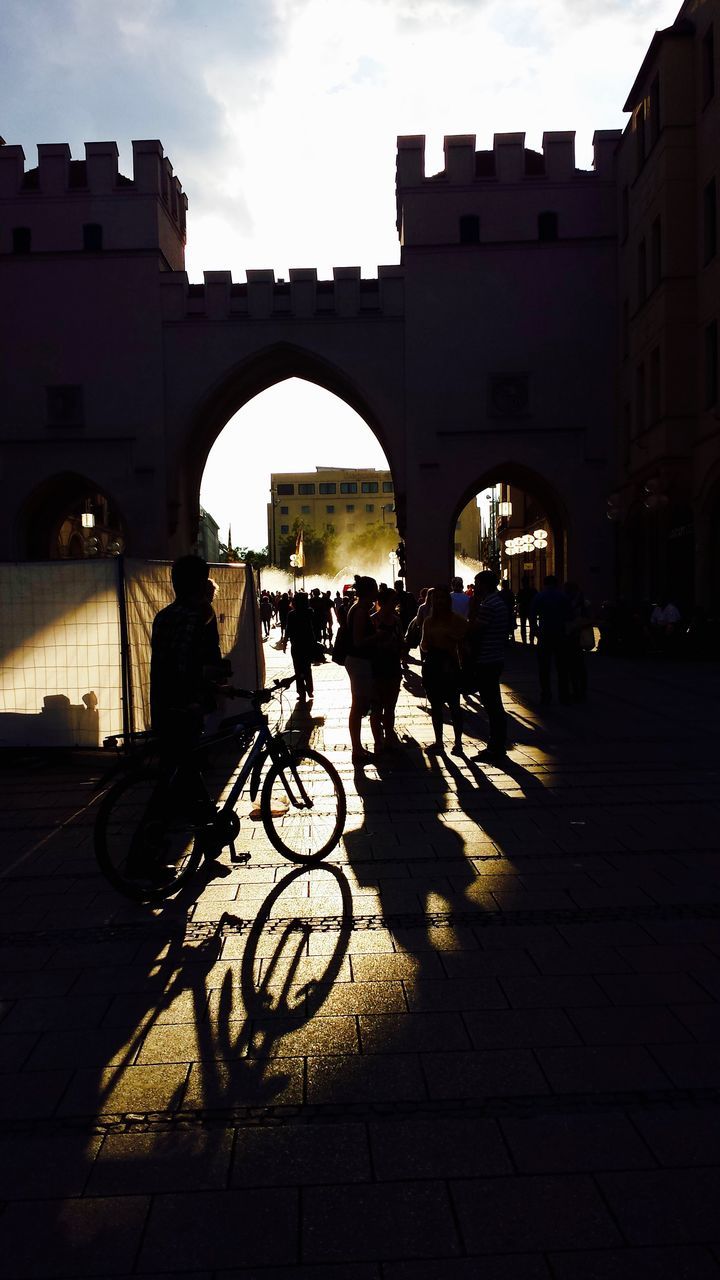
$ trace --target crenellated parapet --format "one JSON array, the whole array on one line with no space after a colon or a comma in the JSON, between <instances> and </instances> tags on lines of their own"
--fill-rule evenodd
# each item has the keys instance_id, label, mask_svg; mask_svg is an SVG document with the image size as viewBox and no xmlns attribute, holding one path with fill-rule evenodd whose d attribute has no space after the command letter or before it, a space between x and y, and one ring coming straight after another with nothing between
<instances>
[{"instance_id":1,"label":"crenellated parapet","mask_svg":"<svg viewBox=\"0 0 720 1280\"><path fill-rule=\"evenodd\" d=\"M84 159L74 159L67 144L38 144L38 165L26 168L24 149L18 145L0 145L0 252L13 252L13 230L24 228L31 251L70 251L89 247L82 239L82 227L93 224L104 231L95 241L104 249L132 249L161 248L171 267L182 265L182 247L185 243L187 199L159 140L141 140L133 142L133 177L120 173L118 148L115 142L86 142Z\"/></svg>"},{"instance_id":2,"label":"crenellated parapet","mask_svg":"<svg viewBox=\"0 0 720 1280\"><path fill-rule=\"evenodd\" d=\"M402 316L404 311L404 269L399 266L379 266L377 277L363 279L360 267L335 267L332 280L318 280L316 268L290 268L288 279L276 278L273 270L247 270L245 283L233 282L231 271L206 271L203 284L190 284L185 272L163 273L160 277L164 319L169 322L200 318L216 321L230 319L307 319L327 317L358 319Z\"/></svg>"},{"instance_id":3,"label":"crenellated parapet","mask_svg":"<svg viewBox=\"0 0 720 1280\"><path fill-rule=\"evenodd\" d=\"M444 138L445 169L429 176L425 170L425 135L399 136L397 142L397 183L399 188L414 186L427 182L465 185L492 180L503 182L519 182L525 179L547 179L551 181L567 181L574 178L586 179L590 177L613 178L613 153L622 134L622 130L600 130L593 135L593 169L587 170L577 169L575 159L575 131L550 131L543 134L541 152L526 148L524 133L495 133L492 150L477 150L476 135L449 135Z\"/></svg>"},{"instance_id":4,"label":"crenellated parapet","mask_svg":"<svg viewBox=\"0 0 720 1280\"><path fill-rule=\"evenodd\" d=\"M397 224L403 247L455 244L518 242L606 237L615 234L615 153L621 130L596 131L593 138L593 168L585 171L576 166L574 131L545 131L540 152L527 147L524 132L495 133L492 149L478 151L474 134L445 136L443 169L430 175L425 170L425 135L400 136L397 141Z\"/></svg>"}]
</instances>

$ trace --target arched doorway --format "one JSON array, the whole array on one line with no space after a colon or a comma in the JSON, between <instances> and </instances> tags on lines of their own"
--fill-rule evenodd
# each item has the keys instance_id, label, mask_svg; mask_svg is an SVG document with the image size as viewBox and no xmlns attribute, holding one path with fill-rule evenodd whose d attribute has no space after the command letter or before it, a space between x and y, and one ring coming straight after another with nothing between
<instances>
[{"instance_id":1,"label":"arched doorway","mask_svg":"<svg viewBox=\"0 0 720 1280\"><path fill-rule=\"evenodd\" d=\"M353 407L312 380L289 378L268 387L247 401L218 434L207 456L200 487L202 519L209 513L220 528L221 557L250 559L263 570L263 584L285 589L294 582L326 580L356 572L369 572L386 582L398 572L392 560L398 543L395 488L392 472L376 435Z\"/></svg>"},{"instance_id":2,"label":"arched doorway","mask_svg":"<svg viewBox=\"0 0 720 1280\"><path fill-rule=\"evenodd\" d=\"M194 542L197 537L201 484L211 450L222 432L240 411L264 392L291 380L312 384L343 403L365 424L380 450L392 479L393 517L401 535L404 527L405 500L403 479L398 460L391 453L389 432L385 429L380 411L341 368L304 349L285 343L278 343L234 367L203 398L188 423L181 453L178 486L185 518L185 537ZM248 448L257 448L259 441L248 440ZM332 455L333 441L328 439L328 454Z\"/></svg>"},{"instance_id":3,"label":"arched doorway","mask_svg":"<svg viewBox=\"0 0 720 1280\"><path fill-rule=\"evenodd\" d=\"M469 577L475 569L473 557L463 557L461 549L467 540L458 538L459 531L473 524L473 506L477 507L475 522L478 542L477 567L491 568L517 591L524 577L530 577L538 587L546 575L553 573L561 580L566 576L568 561L568 517L563 502L551 484L531 469L513 461L494 466L465 488L455 510L452 532L457 574Z\"/></svg>"},{"instance_id":4,"label":"arched doorway","mask_svg":"<svg viewBox=\"0 0 720 1280\"><path fill-rule=\"evenodd\" d=\"M22 553L31 560L81 559L120 555L126 548L125 524L115 501L91 480L79 474L67 472L51 477L36 488L24 505L19 522L19 542Z\"/></svg>"}]
</instances>

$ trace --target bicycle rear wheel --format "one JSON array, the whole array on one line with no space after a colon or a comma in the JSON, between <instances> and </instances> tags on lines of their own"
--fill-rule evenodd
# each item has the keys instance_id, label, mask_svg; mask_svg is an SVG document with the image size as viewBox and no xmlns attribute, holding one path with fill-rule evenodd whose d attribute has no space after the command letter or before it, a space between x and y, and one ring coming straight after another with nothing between
<instances>
[{"instance_id":1,"label":"bicycle rear wheel","mask_svg":"<svg viewBox=\"0 0 720 1280\"><path fill-rule=\"evenodd\" d=\"M318 861L328 854L337 844L343 832L346 816L346 797L341 779L335 768L325 757L310 748L289 752L286 762L272 765L264 781L261 798L261 813L264 829L273 846L291 861L300 863Z\"/></svg>"},{"instance_id":2,"label":"bicycle rear wheel","mask_svg":"<svg viewBox=\"0 0 720 1280\"><path fill-rule=\"evenodd\" d=\"M166 779L158 769L146 768L122 776L104 798L99 808L94 831L95 854L102 873L121 894L135 901L148 902L161 901L177 892L196 870L202 855L202 842L196 824L178 811L177 797L173 796ZM162 868L175 868L173 876L169 870L163 875Z\"/></svg>"}]
</instances>

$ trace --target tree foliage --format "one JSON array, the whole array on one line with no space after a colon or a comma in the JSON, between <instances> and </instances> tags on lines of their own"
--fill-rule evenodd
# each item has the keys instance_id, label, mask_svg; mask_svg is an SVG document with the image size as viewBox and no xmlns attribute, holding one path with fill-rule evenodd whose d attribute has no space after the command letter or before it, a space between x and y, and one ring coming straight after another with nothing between
<instances>
[{"instance_id":1,"label":"tree foliage","mask_svg":"<svg viewBox=\"0 0 720 1280\"><path fill-rule=\"evenodd\" d=\"M290 556L295 554L298 533L302 525L303 533L304 568L306 573L318 574L334 571L334 554L337 541L335 530L327 529L320 533L296 517L290 533L279 538L277 548L277 566L287 570L290 566Z\"/></svg>"},{"instance_id":2,"label":"tree foliage","mask_svg":"<svg viewBox=\"0 0 720 1280\"><path fill-rule=\"evenodd\" d=\"M228 563L246 563L258 568L262 568L269 564L270 560L267 546L258 551L247 547L232 546L220 542L220 560Z\"/></svg>"}]
</instances>

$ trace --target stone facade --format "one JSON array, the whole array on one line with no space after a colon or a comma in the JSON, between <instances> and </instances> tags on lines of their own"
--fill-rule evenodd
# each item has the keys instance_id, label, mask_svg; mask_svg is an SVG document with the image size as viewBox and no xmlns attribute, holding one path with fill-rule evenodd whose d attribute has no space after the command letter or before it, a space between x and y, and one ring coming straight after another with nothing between
<instances>
[{"instance_id":1,"label":"stone facade","mask_svg":"<svg viewBox=\"0 0 720 1280\"><path fill-rule=\"evenodd\" d=\"M720 3L716 0L691 0L683 6L675 25L655 35L625 105L631 116L617 152L620 308L618 436L615 457L615 485L608 508L617 525L620 592L637 600L667 593L687 607L694 602L716 606L720 584L720 448L718 384L718 323L720 308L720 261L718 257L717 198L720 179L720 85L718 81L716 45L720 40Z\"/></svg>"},{"instance_id":2,"label":"stone facade","mask_svg":"<svg viewBox=\"0 0 720 1280\"><path fill-rule=\"evenodd\" d=\"M318 280L314 269L291 269L287 281L253 269L238 283L226 272L206 272L203 284L190 284L184 271L185 197L158 142L135 142L133 177L119 175L114 143L87 144L85 161L72 160L67 146L40 146L37 168L26 169L21 147L0 146L0 266L3 296L0 385L0 555L9 558L52 556L63 512L89 492L107 495L128 553L164 557L189 549L197 539L200 481L209 449L230 417L258 392L291 375L310 379L344 399L365 419L384 449L393 480L398 527L405 540L411 585L449 577L457 517L476 492L502 480L538 501L551 528L557 573L576 578L596 601L616 590L613 536L619 526L620 549L633 544L639 486L671 523L665 544L679 543L691 508L698 535L699 596L718 557L709 540L720 482L715 403L699 407L700 388L711 378L710 341L717 318L717 260L703 262L699 221L707 212L719 135L715 89L705 101L709 31L720 0L684 4L676 30L655 36L630 96L628 130L595 133L593 169L576 168L573 133L546 133L539 153L525 147L523 134L496 134L491 150L477 150L474 135L446 137L444 170L426 174L422 136L398 139L397 206L402 261L365 280L356 267L335 268L332 280ZM639 393L638 364L656 384L660 346L661 415L643 432L627 426L626 407ZM643 235L649 263L661 263L662 282L642 306L636 306L631 287ZM641 101L653 142L638 173L636 139ZM643 589L662 589L663 559L643 559ZM654 93L661 105L657 138L651 130ZM659 215L661 247L651 242Z\"/></svg>"}]
</instances>

